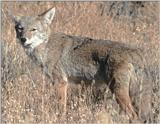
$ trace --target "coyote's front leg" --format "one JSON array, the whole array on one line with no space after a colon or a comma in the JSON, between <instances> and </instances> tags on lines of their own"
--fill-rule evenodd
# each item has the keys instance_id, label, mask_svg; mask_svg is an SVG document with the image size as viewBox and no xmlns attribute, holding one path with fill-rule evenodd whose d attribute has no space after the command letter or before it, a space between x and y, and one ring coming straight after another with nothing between
<instances>
[{"instance_id":1,"label":"coyote's front leg","mask_svg":"<svg viewBox=\"0 0 160 124\"><path fill-rule=\"evenodd\" d=\"M65 116L66 115L66 111L67 99L67 94L68 82L67 82L63 80L59 80L61 81L57 82L56 86L57 92L58 102L59 106L58 104L60 112L62 116Z\"/></svg>"},{"instance_id":2,"label":"coyote's front leg","mask_svg":"<svg viewBox=\"0 0 160 124\"><path fill-rule=\"evenodd\" d=\"M126 111L127 115L129 116L131 120L137 120L137 115L132 104L129 94L129 85L131 78L133 75L134 68L132 64L125 61L124 61L120 63L114 71L113 75L114 83L113 91L114 91L117 102L118 102L123 110Z\"/></svg>"}]
</instances>

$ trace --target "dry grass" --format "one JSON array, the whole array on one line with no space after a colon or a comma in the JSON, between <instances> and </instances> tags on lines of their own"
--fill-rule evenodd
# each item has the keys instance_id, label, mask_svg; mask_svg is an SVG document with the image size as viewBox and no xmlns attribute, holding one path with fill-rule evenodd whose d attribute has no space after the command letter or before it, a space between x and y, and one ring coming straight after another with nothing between
<instances>
[{"instance_id":1,"label":"dry grass","mask_svg":"<svg viewBox=\"0 0 160 124\"><path fill-rule=\"evenodd\" d=\"M160 10L158 2L144 2L144 7L135 6L130 8L129 5L133 6L132 4L128 4L129 8L125 10L126 12L131 11L135 12L134 16L130 16L125 13L118 13L124 10L118 10L116 6L123 6L123 2L114 4L114 8L110 9L109 8L112 2L3 2L2 5L2 57L2 118L3 118L2 122L7 123L52 123L63 122L64 120L59 118L59 111L56 93L56 86L54 86L41 74L39 69L28 59L23 50L16 41L15 36L14 26L11 20L7 14L10 11L14 15L35 15L44 11L52 6L56 6L56 14L52 26L53 32L63 32L67 34L85 36L100 39L109 39L115 41L119 41L137 45L138 46L148 47L150 46L155 47L159 50L159 43L160 39L159 34L159 10ZM122 123L128 122L128 118L122 111L120 114L120 109L113 96L105 85L106 90L101 88L93 93L93 86L79 85L73 85L73 83L68 91L68 96L67 115L66 119L68 123L89 123L102 122L106 115L106 123L110 123L110 119L111 117L113 122ZM153 74L158 76L154 79L153 102L153 108L154 116L153 118L154 122L160 122L160 82L159 74L155 73ZM103 120L96 120L101 118Z\"/></svg>"}]
</instances>

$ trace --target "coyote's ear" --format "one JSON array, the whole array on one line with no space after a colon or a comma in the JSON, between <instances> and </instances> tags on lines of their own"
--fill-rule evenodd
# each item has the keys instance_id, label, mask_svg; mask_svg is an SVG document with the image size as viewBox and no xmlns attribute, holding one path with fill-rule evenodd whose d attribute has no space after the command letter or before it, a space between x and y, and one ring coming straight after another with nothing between
<instances>
[{"instance_id":1,"label":"coyote's ear","mask_svg":"<svg viewBox=\"0 0 160 124\"><path fill-rule=\"evenodd\" d=\"M16 26L17 22L18 24L20 20L20 17L16 16L13 16L12 19L12 20Z\"/></svg>"},{"instance_id":2,"label":"coyote's ear","mask_svg":"<svg viewBox=\"0 0 160 124\"><path fill-rule=\"evenodd\" d=\"M8 15L9 17L15 25L19 22L20 17L16 16L13 16L11 12L9 10Z\"/></svg>"},{"instance_id":3,"label":"coyote's ear","mask_svg":"<svg viewBox=\"0 0 160 124\"><path fill-rule=\"evenodd\" d=\"M51 24L55 14L55 8L50 8L50 9L38 16L42 17L42 19L46 22L44 23Z\"/></svg>"}]
</instances>

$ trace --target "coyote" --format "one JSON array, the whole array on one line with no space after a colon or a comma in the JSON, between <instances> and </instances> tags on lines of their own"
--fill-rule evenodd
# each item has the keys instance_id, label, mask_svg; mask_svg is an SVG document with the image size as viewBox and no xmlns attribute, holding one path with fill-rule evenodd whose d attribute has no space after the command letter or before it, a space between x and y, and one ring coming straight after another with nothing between
<instances>
[{"instance_id":1,"label":"coyote","mask_svg":"<svg viewBox=\"0 0 160 124\"><path fill-rule=\"evenodd\" d=\"M21 44L29 57L36 63L53 83L57 84L58 93L59 93L60 102L65 112L67 97L67 87L69 82L78 83L82 81L91 83L93 82L97 83L105 82L114 94L117 101L121 107L127 114L131 120L140 119L146 120L150 117L151 105L149 100L151 99L151 87L152 87L149 74L146 70L147 68L147 64L144 54L143 56L144 51L139 48L134 48L126 44L114 41L104 40L96 40L91 38L85 37L67 35L62 33L58 33L54 34L51 31L50 26L53 20L55 13L55 8L52 7L48 10L40 15L32 17L24 17L18 18L14 17L16 36L18 40ZM147 89L147 94L142 93L141 100L136 104L131 96L136 94L138 88L145 83L146 89L141 88L143 91ZM131 85L134 85L135 90L130 89ZM138 77L142 77L142 81L139 81Z\"/></svg>"}]
</instances>

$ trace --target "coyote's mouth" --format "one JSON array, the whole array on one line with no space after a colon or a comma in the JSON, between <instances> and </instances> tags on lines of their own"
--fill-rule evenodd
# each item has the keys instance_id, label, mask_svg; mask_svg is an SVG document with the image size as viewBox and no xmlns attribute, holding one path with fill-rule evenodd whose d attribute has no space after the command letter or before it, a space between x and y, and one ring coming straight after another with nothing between
<instances>
[{"instance_id":1,"label":"coyote's mouth","mask_svg":"<svg viewBox=\"0 0 160 124\"><path fill-rule=\"evenodd\" d=\"M29 48L31 47L31 43L29 44L23 44L24 47Z\"/></svg>"}]
</instances>

